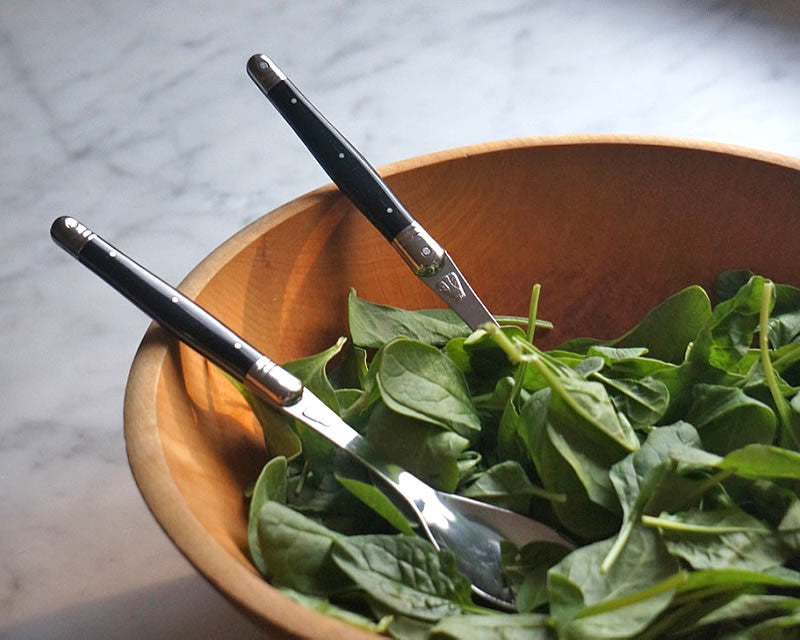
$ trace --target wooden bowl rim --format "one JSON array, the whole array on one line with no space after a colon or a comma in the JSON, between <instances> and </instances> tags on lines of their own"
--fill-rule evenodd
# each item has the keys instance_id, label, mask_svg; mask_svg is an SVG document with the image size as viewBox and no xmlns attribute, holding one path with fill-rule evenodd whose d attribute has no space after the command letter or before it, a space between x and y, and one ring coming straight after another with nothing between
<instances>
[{"instance_id":1,"label":"wooden bowl rim","mask_svg":"<svg viewBox=\"0 0 800 640\"><path fill-rule=\"evenodd\" d=\"M301 606L231 559L229 552L213 538L188 507L172 477L160 440L156 408L160 374L173 340L159 327L153 323L145 334L132 363L126 388L124 406L124 432L128 457L135 480L148 507L166 534L196 569L237 607L267 630L300 637L326 637L376 638L380 636L354 628ZM657 136L606 134L577 134L571 135L518 138L470 145L424 155L380 167L381 175L387 176L460 158L533 147L620 145L664 147L727 154L800 170L800 159L741 146L718 142ZM321 194L335 190L334 185L327 185L299 197L258 218L225 241L194 267L179 286L188 297L196 297L222 266L269 229L311 205Z\"/></svg>"}]
</instances>

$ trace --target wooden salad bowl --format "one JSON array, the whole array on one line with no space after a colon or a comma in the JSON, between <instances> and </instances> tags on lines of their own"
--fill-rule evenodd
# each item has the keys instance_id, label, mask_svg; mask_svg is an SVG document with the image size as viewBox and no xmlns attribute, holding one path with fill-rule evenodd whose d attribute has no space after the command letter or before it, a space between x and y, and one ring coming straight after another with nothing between
<instances>
[{"instance_id":1,"label":"wooden salad bowl","mask_svg":"<svg viewBox=\"0 0 800 640\"><path fill-rule=\"evenodd\" d=\"M717 273L728 268L747 268L776 281L800 285L800 160L724 145L655 138L607 136L576 136L510 140L455 149L393 164L380 171L409 210L451 254L489 308L496 313L526 315L532 284L542 284L538 315L555 323L555 329L538 339L545 348L575 336L613 337L621 334L657 302L691 283L710 288ZM125 433L131 468L145 500L164 530L195 567L219 590L276 638L365 638L374 636L303 608L264 582L248 558L245 494L267 459L261 429L238 392L212 365L154 325L147 331L133 363L125 397ZM410 308L443 306L411 273L401 258L337 189L329 185L290 202L250 224L219 247L190 272L180 288L274 360L282 362L322 350L346 332L346 296L351 286L365 299Z\"/></svg>"}]
</instances>

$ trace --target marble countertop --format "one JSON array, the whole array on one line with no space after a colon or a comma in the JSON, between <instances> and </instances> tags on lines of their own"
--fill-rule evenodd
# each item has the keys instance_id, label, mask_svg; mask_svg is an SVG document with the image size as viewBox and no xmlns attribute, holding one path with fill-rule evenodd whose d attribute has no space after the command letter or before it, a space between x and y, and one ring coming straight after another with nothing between
<instances>
[{"instance_id":1,"label":"marble countertop","mask_svg":"<svg viewBox=\"0 0 800 640\"><path fill-rule=\"evenodd\" d=\"M253 52L269 53L375 165L461 145L511 137L573 133L619 132L707 139L800 156L800 5L794 0L580 0L406 1L402 2L250 0L166 2L3 0L0 7L0 389L0 639L264 637L193 570L157 526L138 493L126 462L121 412L128 367L149 320L116 293L65 255L49 239L49 225L57 215L74 215L166 279L176 283L209 252L246 223L328 180L246 76L244 63Z\"/></svg>"}]
</instances>

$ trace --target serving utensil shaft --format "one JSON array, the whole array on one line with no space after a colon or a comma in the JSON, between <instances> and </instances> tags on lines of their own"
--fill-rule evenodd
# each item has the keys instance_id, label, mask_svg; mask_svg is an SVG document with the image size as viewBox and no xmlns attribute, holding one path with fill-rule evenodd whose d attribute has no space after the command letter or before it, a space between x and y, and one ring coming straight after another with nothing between
<instances>
[{"instance_id":1,"label":"serving utensil shaft","mask_svg":"<svg viewBox=\"0 0 800 640\"><path fill-rule=\"evenodd\" d=\"M118 250L74 218L62 217L55 220L51 228L51 235L58 244L177 337L239 380L278 409L295 418L352 455L386 483L410 507L426 536L436 548L447 548L453 552L462 571L471 581L473 592L483 600L499 608L513 610L513 595L504 580L501 567L501 542L508 541L521 545L533 540L547 540L568 545L558 534L547 526L515 513L463 497L436 490L401 468L375 455L367 441L296 378L176 289Z\"/></svg>"},{"instance_id":2,"label":"serving utensil shaft","mask_svg":"<svg viewBox=\"0 0 800 640\"><path fill-rule=\"evenodd\" d=\"M51 237L62 247L161 325L171 331L181 340L208 358L224 370L266 395L273 402L280 405L296 403L304 389L299 380L287 372L213 316L173 287L121 252L74 218L65 216L55 220L51 227Z\"/></svg>"},{"instance_id":3,"label":"serving utensil shaft","mask_svg":"<svg viewBox=\"0 0 800 640\"><path fill-rule=\"evenodd\" d=\"M456 265L452 258L413 217L376 171L354 146L330 123L267 56L258 54L251 57L247 64L247 71L251 78L291 127L337 186L394 247L415 274L447 304L457 312L470 328L475 329L486 323L497 324L495 320Z\"/></svg>"}]
</instances>

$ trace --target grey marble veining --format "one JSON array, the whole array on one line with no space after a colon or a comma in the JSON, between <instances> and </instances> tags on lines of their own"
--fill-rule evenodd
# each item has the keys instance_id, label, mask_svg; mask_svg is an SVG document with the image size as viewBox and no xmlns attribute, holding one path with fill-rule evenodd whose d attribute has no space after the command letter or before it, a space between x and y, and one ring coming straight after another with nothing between
<instances>
[{"instance_id":1,"label":"grey marble veining","mask_svg":"<svg viewBox=\"0 0 800 640\"><path fill-rule=\"evenodd\" d=\"M177 282L211 250L247 222L328 180L246 76L243 65L252 53L268 52L375 165L455 146L510 137L572 133L617 132L702 138L800 156L800 6L792 0L533 0L372 2L364 0L326 2L261 0L155 2L3 0L0 11L0 389L0 638L155 637L259 637L259 633L196 575L158 528L139 497L126 463L121 423L122 399L128 368L148 322L138 311L55 247L47 235L56 215L74 215L170 281Z\"/></svg>"}]
</instances>

